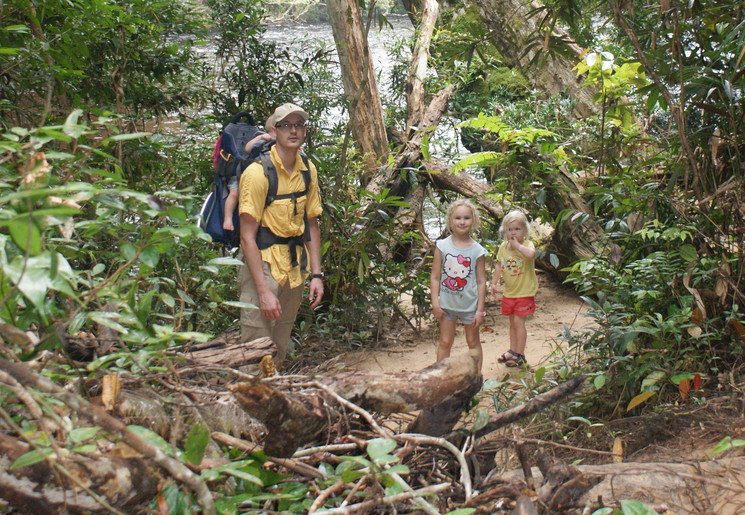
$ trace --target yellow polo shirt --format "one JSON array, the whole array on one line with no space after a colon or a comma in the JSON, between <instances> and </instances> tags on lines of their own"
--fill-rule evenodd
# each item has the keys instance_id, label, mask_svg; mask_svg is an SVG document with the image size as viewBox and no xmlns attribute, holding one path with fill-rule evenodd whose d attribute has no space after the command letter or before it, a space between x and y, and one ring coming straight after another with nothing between
<instances>
[{"instance_id":1,"label":"yellow polo shirt","mask_svg":"<svg viewBox=\"0 0 745 515\"><path fill-rule=\"evenodd\" d=\"M262 225L266 226L278 237L291 237L301 235L305 232L304 214L310 219L321 216L322 210L316 167L309 161L310 181L308 195L295 199L290 198L276 200L265 209L265 204L268 187L268 182L261 163L253 163L246 168L241 176L239 190L239 214L249 214ZM262 260L269 264L274 278L281 286L289 281L289 287L293 288L302 284L307 274L303 274L299 266L291 267L289 245L275 244L261 251ZM293 170L289 171L284 168L275 147L273 145L270 152L271 159L277 171L278 181L277 194L281 195L305 190L305 183L301 173L306 167L301 157L297 156ZM301 257L297 255L298 263Z\"/></svg>"}]
</instances>

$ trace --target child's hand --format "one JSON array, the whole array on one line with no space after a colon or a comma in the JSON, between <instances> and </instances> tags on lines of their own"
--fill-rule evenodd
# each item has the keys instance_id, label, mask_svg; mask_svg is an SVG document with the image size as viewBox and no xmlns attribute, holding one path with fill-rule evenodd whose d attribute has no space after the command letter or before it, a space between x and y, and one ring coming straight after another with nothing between
<instances>
[{"instance_id":1,"label":"child's hand","mask_svg":"<svg viewBox=\"0 0 745 515\"><path fill-rule=\"evenodd\" d=\"M517 251L521 245L521 244L517 239L516 237L511 237L508 244L510 248L511 249Z\"/></svg>"},{"instance_id":2,"label":"child's hand","mask_svg":"<svg viewBox=\"0 0 745 515\"><path fill-rule=\"evenodd\" d=\"M499 292L498 291L498 287L497 283L491 283L490 286L490 292L492 296L496 296Z\"/></svg>"},{"instance_id":3,"label":"child's hand","mask_svg":"<svg viewBox=\"0 0 745 515\"><path fill-rule=\"evenodd\" d=\"M432 308L432 312L436 319L441 321L443 318L445 314L444 310L438 306L433 306Z\"/></svg>"},{"instance_id":4,"label":"child's hand","mask_svg":"<svg viewBox=\"0 0 745 515\"><path fill-rule=\"evenodd\" d=\"M482 325L485 319L485 314L486 313L477 311L472 322L472 325L476 328L477 328L481 325Z\"/></svg>"}]
</instances>

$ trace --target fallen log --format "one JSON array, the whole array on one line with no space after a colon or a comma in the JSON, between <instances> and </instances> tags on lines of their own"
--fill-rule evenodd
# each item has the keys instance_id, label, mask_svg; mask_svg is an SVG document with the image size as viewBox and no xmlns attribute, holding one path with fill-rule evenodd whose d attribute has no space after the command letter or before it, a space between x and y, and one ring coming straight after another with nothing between
<instances>
[{"instance_id":1,"label":"fallen log","mask_svg":"<svg viewBox=\"0 0 745 515\"><path fill-rule=\"evenodd\" d=\"M480 375L473 378L469 386L463 390L454 394L451 398L445 400L429 408L423 409L417 417L408 428L408 432L414 433L418 433L431 436L443 436L449 433L455 426L460 418L463 411L470 401L480 391L483 381Z\"/></svg>"},{"instance_id":2,"label":"fallen log","mask_svg":"<svg viewBox=\"0 0 745 515\"><path fill-rule=\"evenodd\" d=\"M574 510L581 511L586 508L590 512L605 507L618 507L622 500L637 500L652 506L662 506L676 513L700 513L735 514L741 513L745 504L745 487L741 479L745 474L745 457L740 456L700 462L672 463L668 462L614 463L599 465L577 465L570 467L577 472L569 476L563 485L557 485L553 495L565 493L578 483L598 483L588 489L584 488L575 491L576 497L563 495L564 507L571 505ZM514 484L522 479L522 471L516 469L501 476L498 483ZM547 483L539 467L533 467L532 472L538 483Z\"/></svg>"},{"instance_id":3,"label":"fallen log","mask_svg":"<svg viewBox=\"0 0 745 515\"><path fill-rule=\"evenodd\" d=\"M236 342L224 337L219 337L208 342L190 347L184 354L192 363L185 365L181 371L201 365L221 365L236 368L260 362L266 356L273 355L276 351L276 346L270 337L264 337L248 342Z\"/></svg>"},{"instance_id":4,"label":"fallen log","mask_svg":"<svg viewBox=\"0 0 745 515\"><path fill-rule=\"evenodd\" d=\"M317 378L318 382L328 387L344 398L362 407L383 415L394 413L405 413L432 407L445 401L472 386L474 380L482 378L477 367L476 357L469 352L449 357L419 371L415 372L387 373L360 371L344 372L331 377Z\"/></svg>"},{"instance_id":5,"label":"fallen log","mask_svg":"<svg viewBox=\"0 0 745 515\"><path fill-rule=\"evenodd\" d=\"M236 384L230 387L236 399L246 412L264 424L267 428L267 434L264 443L264 450L267 455L284 458L290 457L298 447L313 440L326 426L326 418L320 408L320 402L316 407L308 408L299 400L276 389L259 379L253 379Z\"/></svg>"},{"instance_id":6,"label":"fallen log","mask_svg":"<svg viewBox=\"0 0 745 515\"><path fill-rule=\"evenodd\" d=\"M110 506L120 510L132 508L155 497L161 477L157 474L155 466L150 460L68 454L63 459L45 460L11 470L9 465L32 449L28 444L0 432L0 498L28 513L111 513Z\"/></svg>"},{"instance_id":7,"label":"fallen log","mask_svg":"<svg viewBox=\"0 0 745 515\"><path fill-rule=\"evenodd\" d=\"M214 502L211 493L202 479L177 460L167 455L157 447L148 443L121 422L110 415L102 408L84 400L33 371L23 364L0 359L0 371L4 372L25 388L33 388L43 393L52 394L80 417L90 420L95 425L101 426L107 432L119 435L125 443L133 448L167 472L175 479L189 487L195 494L205 514L215 514Z\"/></svg>"},{"instance_id":8,"label":"fallen log","mask_svg":"<svg viewBox=\"0 0 745 515\"><path fill-rule=\"evenodd\" d=\"M313 440L325 429L336 424L343 417L336 407L340 403L326 389L343 399L363 408L385 415L438 407L436 411L447 419L447 424L454 424L466 403L481 384L481 376L478 370L476 357L468 353L445 359L417 372L403 373L385 373L361 371L344 372L331 377L316 378L316 388L311 384L304 384L303 395L283 392L273 386L271 381L255 379L236 384L230 388L237 401L250 416L263 422L267 429L267 434L264 449L269 456L288 457L300 446ZM443 429L431 417L419 422L418 428L435 433Z\"/></svg>"}]
</instances>

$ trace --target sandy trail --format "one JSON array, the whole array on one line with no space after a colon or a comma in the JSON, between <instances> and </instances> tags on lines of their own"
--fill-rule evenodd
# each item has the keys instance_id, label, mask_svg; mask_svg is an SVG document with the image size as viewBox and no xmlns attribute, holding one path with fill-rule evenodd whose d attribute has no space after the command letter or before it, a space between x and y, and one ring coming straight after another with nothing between
<instances>
[{"instance_id":1,"label":"sandy trail","mask_svg":"<svg viewBox=\"0 0 745 515\"><path fill-rule=\"evenodd\" d=\"M557 336L565 324L574 330L587 324L586 305L577 295L552 280L545 274L538 271L539 289L536 298L538 309L527 321L528 340L526 348L527 361L534 369L545 361L558 344ZM437 326L433 318L417 335L411 330L405 332L399 338L400 343L381 350L364 350L346 354L340 359L347 367L362 370L393 372L417 371L433 363L436 356ZM487 316L481 330L481 338L484 355L483 373L484 379L497 379L512 371L518 371L497 362L497 357L509 348L509 322L507 317L501 315L498 300L490 297L487 301ZM467 350L464 333L460 325L452 350L453 355Z\"/></svg>"}]
</instances>

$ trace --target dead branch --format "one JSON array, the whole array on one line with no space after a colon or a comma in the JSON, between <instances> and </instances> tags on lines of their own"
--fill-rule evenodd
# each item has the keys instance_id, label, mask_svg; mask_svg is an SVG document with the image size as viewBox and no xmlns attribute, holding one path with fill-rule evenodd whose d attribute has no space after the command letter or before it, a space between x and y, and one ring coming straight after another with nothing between
<instances>
[{"instance_id":1,"label":"dead branch","mask_svg":"<svg viewBox=\"0 0 745 515\"><path fill-rule=\"evenodd\" d=\"M122 513L118 510L133 507L151 498L157 493L159 477L152 472L152 464L147 460L97 456L93 457L71 453L60 459L45 460L13 470L8 469L14 461L31 450L30 445L0 432L0 498L34 513L60 512L65 510L75 513ZM57 484L52 478L58 478Z\"/></svg>"},{"instance_id":2,"label":"dead branch","mask_svg":"<svg viewBox=\"0 0 745 515\"><path fill-rule=\"evenodd\" d=\"M451 485L447 483L433 485L412 491L363 502L346 507L320 511L316 512L317 515L343 515L355 513L365 512L383 504L391 504L412 499L419 496L428 495L436 495L449 489Z\"/></svg>"},{"instance_id":3,"label":"dead branch","mask_svg":"<svg viewBox=\"0 0 745 515\"><path fill-rule=\"evenodd\" d=\"M192 362L178 369L180 374L197 370L206 364L215 365L224 365L236 368L259 362L266 356L273 355L276 351L276 346L271 338L266 337L247 342L232 343L222 338L218 338L206 343L190 347L184 354Z\"/></svg>"},{"instance_id":4,"label":"dead branch","mask_svg":"<svg viewBox=\"0 0 745 515\"><path fill-rule=\"evenodd\" d=\"M34 388L42 392L54 395L82 418L90 419L94 424L99 425L107 431L111 433L120 435L123 441L164 469L176 479L186 485L195 492L204 512L209 515L215 513L214 502L211 493L201 478L192 473L189 469L179 462L163 453L160 449L147 443L128 428L120 421L109 415L101 408L83 400L27 368L23 365L0 359L0 368L16 379L20 383L29 388Z\"/></svg>"},{"instance_id":5,"label":"dead branch","mask_svg":"<svg viewBox=\"0 0 745 515\"><path fill-rule=\"evenodd\" d=\"M481 429L473 434L476 438L480 438L520 419L538 412L572 394L581 387L587 376L581 375L575 377L560 385L546 392L535 397L525 404L508 410L491 417L488 423Z\"/></svg>"},{"instance_id":6,"label":"dead branch","mask_svg":"<svg viewBox=\"0 0 745 515\"><path fill-rule=\"evenodd\" d=\"M298 474L315 479L324 479L324 475L316 469L303 463L293 459L289 459L267 456L267 461L271 462L286 468ZM211 435L214 440L234 448L240 449L248 453L257 452L263 450L261 446L220 432L213 432Z\"/></svg>"}]
</instances>

